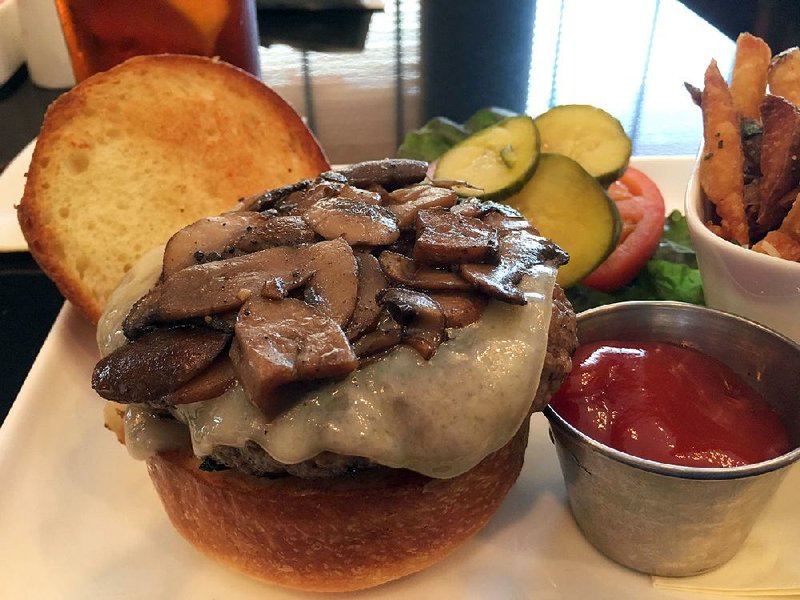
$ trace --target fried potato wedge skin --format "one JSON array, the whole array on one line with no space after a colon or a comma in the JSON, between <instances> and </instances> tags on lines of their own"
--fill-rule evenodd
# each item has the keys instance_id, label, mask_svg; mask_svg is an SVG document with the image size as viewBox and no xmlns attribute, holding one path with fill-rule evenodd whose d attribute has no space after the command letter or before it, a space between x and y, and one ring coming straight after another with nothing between
<instances>
[{"instance_id":1,"label":"fried potato wedge skin","mask_svg":"<svg viewBox=\"0 0 800 600\"><path fill-rule=\"evenodd\" d=\"M768 72L768 80L771 94L781 96L794 103L800 105L800 48L795 47L786 50L775 56L771 61Z\"/></svg>"},{"instance_id":2,"label":"fried potato wedge skin","mask_svg":"<svg viewBox=\"0 0 800 600\"><path fill-rule=\"evenodd\" d=\"M759 207L757 219L758 231L763 233L778 227L794 201L794 196L787 197L787 193L797 186L800 179L800 109L784 98L768 94L762 103L760 108L763 125L763 131L760 156L760 168L762 176L759 185Z\"/></svg>"},{"instance_id":3,"label":"fried potato wedge skin","mask_svg":"<svg viewBox=\"0 0 800 600\"><path fill-rule=\"evenodd\" d=\"M704 130L704 150L699 172L701 185L707 197L715 206L721 221L723 236L745 247L749 244L748 226L744 208L743 154L739 118L730 91L717 66L716 61L712 60L705 73L702 106Z\"/></svg>"},{"instance_id":4,"label":"fried potato wedge skin","mask_svg":"<svg viewBox=\"0 0 800 600\"><path fill-rule=\"evenodd\" d=\"M759 118L759 108L766 91L768 71L771 59L771 51L768 45L761 39L748 33L742 33L737 38L735 58L730 90L736 108L742 117Z\"/></svg>"},{"instance_id":5,"label":"fried potato wedge skin","mask_svg":"<svg viewBox=\"0 0 800 600\"><path fill-rule=\"evenodd\" d=\"M785 259L800 262L800 194L798 194L791 208L778 229L767 234L764 239L754 245L753 250L773 256L777 255Z\"/></svg>"}]
</instances>

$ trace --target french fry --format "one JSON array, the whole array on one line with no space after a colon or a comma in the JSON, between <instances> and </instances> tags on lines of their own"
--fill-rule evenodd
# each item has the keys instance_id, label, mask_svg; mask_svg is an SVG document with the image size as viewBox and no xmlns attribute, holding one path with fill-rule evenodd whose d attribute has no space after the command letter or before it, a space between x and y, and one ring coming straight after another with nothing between
<instances>
[{"instance_id":1,"label":"french fry","mask_svg":"<svg viewBox=\"0 0 800 600\"><path fill-rule=\"evenodd\" d=\"M778 227L794 201L794 195L786 196L800 181L800 109L784 98L768 94L763 101L760 108L763 125L763 130L760 154L760 168L762 175L759 186L759 205L757 224L760 232L765 232Z\"/></svg>"},{"instance_id":2,"label":"french fry","mask_svg":"<svg viewBox=\"0 0 800 600\"><path fill-rule=\"evenodd\" d=\"M786 50L775 56L771 62L768 72L768 77L770 92L774 95L782 96L795 104L800 105L800 48L795 47Z\"/></svg>"},{"instance_id":3,"label":"french fry","mask_svg":"<svg viewBox=\"0 0 800 600\"><path fill-rule=\"evenodd\" d=\"M753 245L753 250L763 253L794 261L800 261L800 194L798 194L790 210L777 230L769 232L764 239Z\"/></svg>"},{"instance_id":4,"label":"french fry","mask_svg":"<svg viewBox=\"0 0 800 600\"><path fill-rule=\"evenodd\" d=\"M769 46L761 39L748 33L742 33L737 38L735 59L730 89L734 104L741 116L755 119L759 119L759 106L765 94L767 82L768 70L772 54Z\"/></svg>"},{"instance_id":5,"label":"french fry","mask_svg":"<svg viewBox=\"0 0 800 600\"><path fill-rule=\"evenodd\" d=\"M749 244L748 226L744 208L743 154L738 113L733 103L730 91L717 66L716 61L712 60L705 73L702 106L704 130L704 150L699 172L701 185L708 199L713 203L720 218L723 237L744 246Z\"/></svg>"}]
</instances>

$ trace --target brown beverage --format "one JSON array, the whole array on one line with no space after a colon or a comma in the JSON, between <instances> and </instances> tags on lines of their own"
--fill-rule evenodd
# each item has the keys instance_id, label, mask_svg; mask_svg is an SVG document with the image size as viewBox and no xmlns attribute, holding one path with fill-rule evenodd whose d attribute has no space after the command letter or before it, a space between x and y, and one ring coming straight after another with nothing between
<instances>
[{"instance_id":1,"label":"brown beverage","mask_svg":"<svg viewBox=\"0 0 800 600\"><path fill-rule=\"evenodd\" d=\"M94 73L106 70L133 56L146 54L175 53L216 56L259 77L258 36L254 0L55 0L69 50L76 80L81 81Z\"/></svg>"}]
</instances>

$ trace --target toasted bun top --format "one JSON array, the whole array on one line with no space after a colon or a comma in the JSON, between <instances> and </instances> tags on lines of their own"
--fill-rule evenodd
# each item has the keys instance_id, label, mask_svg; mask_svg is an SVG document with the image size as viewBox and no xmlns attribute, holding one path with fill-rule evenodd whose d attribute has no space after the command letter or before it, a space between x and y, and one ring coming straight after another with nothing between
<instances>
[{"instance_id":1,"label":"toasted bun top","mask_svg":"<svg viewBox=\"0 0 800 600\"><path fill-rule=\"evenodd\" d=\"M231 209L239 198L312 176L330 168L321 148L293 109L271 89L239 69L212 59L179 55L136 57L111 70L89 78L56 100L49 108L36 145L18 215L21 228L35 259L60 290L95 324L107 298L125 272L148 248L165 243L172 233L195 220Z\"/></svg>"}]
</instances>

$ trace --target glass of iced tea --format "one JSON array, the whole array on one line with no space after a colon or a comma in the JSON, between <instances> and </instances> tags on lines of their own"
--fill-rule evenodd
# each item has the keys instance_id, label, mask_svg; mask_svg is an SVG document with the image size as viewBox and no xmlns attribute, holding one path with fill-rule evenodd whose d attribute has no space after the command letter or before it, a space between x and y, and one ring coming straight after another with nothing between
<instances>
[{"instance_id":1,"label":"glass of iced tea","mask_svg":"<svg viewBox=\"0 0 800 600\"><path fill-rule=\"evenodd\" d=\"M69 51L76 80L81 81L93 74L110 68L133 56L147 54L174 53L215 56L260 77L258 34L254 0L55 0Z\"/></svg>"}]
</instances>

